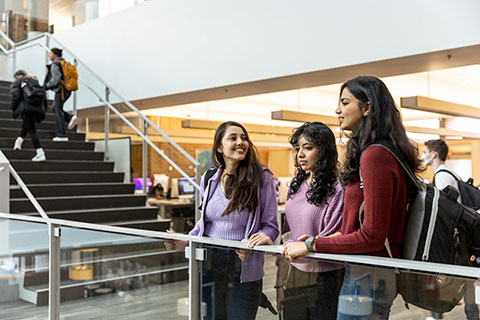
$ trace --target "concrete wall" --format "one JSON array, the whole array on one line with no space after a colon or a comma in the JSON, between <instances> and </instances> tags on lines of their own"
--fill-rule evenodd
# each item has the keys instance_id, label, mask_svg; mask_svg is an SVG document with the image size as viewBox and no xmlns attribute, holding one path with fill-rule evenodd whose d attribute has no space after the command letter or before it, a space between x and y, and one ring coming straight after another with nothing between
<instances>
[{"instance_id":1,"label":"concrete wall","mask_svg":"<svg viewBox=\"0 0 480 320\"><path fill-rule=\"evenodd\" d=\"M206 0L198 2L185 0L159 0L150 1L118 13L82 25L56 35L58 39L75 53L123 95L130 100L177 94L232 84L236 84L321 70L435 51L480 44L480 21L478 17L480 2L476 0L453 1L445 0L403 1L357 0L327 1L248 0L237 2L214 0Z\"/></svg>"}]
</instances>

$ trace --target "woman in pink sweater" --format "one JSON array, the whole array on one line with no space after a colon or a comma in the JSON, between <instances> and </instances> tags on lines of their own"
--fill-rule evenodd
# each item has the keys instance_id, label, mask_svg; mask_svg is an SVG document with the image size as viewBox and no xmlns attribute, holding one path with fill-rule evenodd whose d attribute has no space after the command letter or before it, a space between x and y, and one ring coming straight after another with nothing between
<instances>
[{"instance_id":1,"label":"woman in pink sweater","mask_svg":"<svg viewBox=\"0 0 480 320\"><path fill-rule=\"evenodd\" d=\"M388 257L385 245L387 238L393 258L400 258L408 202L416 192L415 188L410 186L406 176L397 160L384 148L375 144L381 143L388 146L414 172L419 172L418 150L407 136L401 119L401 115L388 89L379 78L368 76L361 76L345 82L341 87L339 102L336 112L338 116L341 129L349 131L346 158L343 165L341 176L342 183L346 186L342 227L335 237L316 237L312 245L314 251L325 253L341 253L362 254ZM355 292L356 283L362 278L363 284L370 279L370 285L363 288L365 293L373 298L373 313L376 319L388 319L391 304L396 294L395 282L393 272L369 267L360 268L347 265L342 294ZM300 241L286 245L283 255L292 261L308 253L304 235L296 240ZM362 203L364 207L362 219L359 213ZM363 180L363 186L359 178L360 167Z\"/></svg>"},{"instance_id":2,"label":"woman in pink sweater","mask_svg":"<svg viewBox=\"0 0 480 320\"><path fill-rule=\"evenodd\" d=\"M336 232L341 228L344 194L344 188L338 180L338 157L334 134L325 124L318 122L307 122L297 129L289 139L295 153L296 176L291 183L285 210L285 221L283 230L284 236L290 233L292 239L296 239L306 234L320 236L327 236ZM297 263L292 263L292 268L284 259L277 259L278 268L276 284L277 298L277 307L283 310L285 319L309 320L313 319L336 320L338 295L342 284L344 268L343 264L333 264L321 262ZM313 236L309 244L313 244Z\"/></svg>"}]
</instances>

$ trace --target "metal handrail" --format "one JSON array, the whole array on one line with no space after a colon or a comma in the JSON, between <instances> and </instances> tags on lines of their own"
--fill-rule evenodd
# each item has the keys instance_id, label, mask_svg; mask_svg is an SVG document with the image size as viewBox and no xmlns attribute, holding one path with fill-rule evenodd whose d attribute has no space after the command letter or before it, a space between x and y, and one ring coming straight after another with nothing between
<instances>
[{"instance_id":1,"label":"metal handrail","mask_svg":"<svg viewBox=\"0 0 480 320\"><path fill-rule=\"evenodd\" d=\"M63 47L65 51L69 53L77 62L82 63L83 67L102 83L122 101L120 102L125 104L141 118L165 138L168 142L191 162L197 167L200 163L190 155L158 127L147 117L142 113L131 103L123 97L107 83L102 79L75 55L69 50L59 41L49 33L44 33L35 37L23 41L16 45L9 37L2 32L0 35L13 43L14 49L8 50L8 54L14 53L31 47L38 46L42 47L47 51L51 51L48 47L42 43L37 42L32 44L26 45L29 42L37 40L43 37L55 40L59 45ZM200 185L191 179L190 176L181 169L166 155L129 121L111 104L79 77L79 81L83 84L106 105L113 111L130 127L149 145L164 159L186 178L199 192L200 190ZM21 43L23 47L18 47Z\"/></svg>"},{"instance_id":2,"label":"metal handrail","mask_svg":"<svg viewBox=\"0 0 480 320\"><path fill-rule=\"evenodd\" d=\"M2 151L0 149L0 156L5 160L4 165L8 164L9 172L14 178L29 200L43 219L48 220L49 218L45 211L30 191L29 189L20 177L9 161L4 155Z\"/></svg>"},{"instance_id":3,"label":"metal handrail","mask_svg":"<svg viewBox=\"0 0 480 320\"><path fill-rule=\"evenodd\" d=\"M439 273L456 276L465 277L480 278L480 268L446 264L391 258L364 255L334 254L309 253L306 257L314 259L326 260L334 262L349 263L368 265L373 265L377 267L397 268L399 269L419 271L431 273ZM252 248L248 248L246 243L239 241L215 239L207 237L202 237L179 234L173 234L165 232L145 230L97 224L66 220L56 219L49 219L49 223L59 226L96 231L152 238L160 240L170 239L187 241L191 243L195 243L207 245L227 247L235 249L250 249L256 251L274 254L279 254L283 251L283 246L273 245L263 245ZM36 217L0 213L0 218L7 219L33 222L38 223L45 223L44 219Z\"/></svg>"}]
</instances>

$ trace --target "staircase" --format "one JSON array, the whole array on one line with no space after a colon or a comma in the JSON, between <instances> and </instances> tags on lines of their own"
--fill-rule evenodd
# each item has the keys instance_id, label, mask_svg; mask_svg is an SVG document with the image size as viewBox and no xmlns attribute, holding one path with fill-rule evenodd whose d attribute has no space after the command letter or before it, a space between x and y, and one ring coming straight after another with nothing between
<instances>
[{"instance_id":1,"label":"staircase","mask_svg":"<svg viewBox=\"0 0 480 320\"><path fill-rule=\"evenodd\" d=\"M12 149L22 123L21 119L13 120L10 108L10 82L0 81L0 148L50 218L160 231L164 231L171 225L169 220L158 221L157 216L158 208L145 207L146 197L142 195L134 195L134 183L124 183L124 174L113 172L114 162L105 162L103 152L94 152L94 143L85 141L85 134L68 131L69 142L55 142L51 140L55 135L55 117L50 107L44 121L36 126L41 146L45 151L47 160L43 162L32 162L31 158L36 154L28 134L20 151ZM67 258L62 260L61 273L61 289L62 301L83 298L89 285L93 283L102 287L118 290L118 281L112 281L107 278L117 277L145 285L181 281L187 279L187 266L183 252L166 252L162 242L139 238L135 240L118 238L112 234L91 232L93 237L70 243L62 242L62 251ZM19 269L16 278L20 297L37 305L46 305L48 298L48 265L28 264ZM35 256L48 254L48 247L35 242L39 235L45 234L45 227L13 222L10 226L10 244L32 249L26 252L16 252L15 248L11 248L13 257L22 257L27 261L34 261ZM73 251L94 247L98 250L92 263L96 274L93 279L86 281L71 280L69 274L70 256ZM39 215L13 177L10 178L10 213L32 216ZM127 273L121 269L110 267L112 254L114 254L116 263L136 264L142 267L142 273L138 270ZM97 238L105 235L113 237L102 246ZM107 267L114 271L107 276L102 270ZM133 240L137 244L130 244Z\"/></svg>"},{"instance_id":2,"label":"staircase","mask_svg":"<svg viewBox=\"0 0 480 320\"><path fill-rule=\"evenodd\" d=\"M114 162L105 162L103 152L94 152L94 143L85 141L85 134L68 131L69 142L55 142L51 140L55 135L55 117L50 107L45 120L37 126L37 133L39 137L41 146L45 150L47 161L41 162L32 162L31 159L36 153L27 134L21 151L11 149L22 125L22 119L13 119L11 115L9 90L10 82L0 82L0 148L50 218L65 219L93 223L115 225L161 231L165 231L169 225L169 221L158 221L157 216L158 209L145 206L146 198L142 195L134 195L134 183L123 183L125 174L113 172ZM28 215L38 215L34 207L16 183L11 176L10 198L10 213Z\"/></svg>"}]
</instances>

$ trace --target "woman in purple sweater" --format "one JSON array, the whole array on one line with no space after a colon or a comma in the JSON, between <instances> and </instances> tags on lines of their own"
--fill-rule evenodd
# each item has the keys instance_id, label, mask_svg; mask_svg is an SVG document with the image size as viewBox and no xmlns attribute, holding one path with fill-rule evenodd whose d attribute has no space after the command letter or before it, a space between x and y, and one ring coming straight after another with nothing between
<instances>
[{"instance_id":1,"label":"woman in purple sweater","mask_svg":"<svg viewBox=\"0 0 480 320\"><path fill-rule=\"evenodd\" d=\"M237 122L229 121L222 124L216 129L212 151L212 162L216 169L215 174L205 183L205 174L201 181L202 217L189 234L227 240L237 240L247 242L249 247L272 244L278 235L276 194L272 174L268 169L262 167L258 159L257 152L244 127ZM203 269L204 290L206 283L213 283L215 298L206 304L213 304L214 308L209 305L207 319L215 319L242 320L255 319L260 299L262 288L264 254L245 250L234 251L229 249L215 248L207 248L208 257ZM183 249L187 243L180 241L166 241L167 249ZM204 297L212 295L204 293Z\"/></svg>"},{"instance_id":2,"label":"woman in purple sweater","mask_svg":"<svg viewBox=\"0 0 480 320\"><path fill-rule=\"evenodd\" d=\"M338 157L334 134L327 126L319 122L307 122L297 129L290 138L290 142L294 149L295 155L296 176L291 183L285 210L285 221L283 230L284 236L291 232L291 239L287 243L299 239L303 239L308 235L308 239L300 243L312 251L311 244L315 236L330 236L341 228L344 196L344 189L338 180ZM338 298L343 278L343 265L321 262L291 263L292 267L284 260L279 258L277 262L278 267L276 284L277 294L277 305L279 309L283 309L284 319L336 319Z\"/></svg>"}]
</instances>

